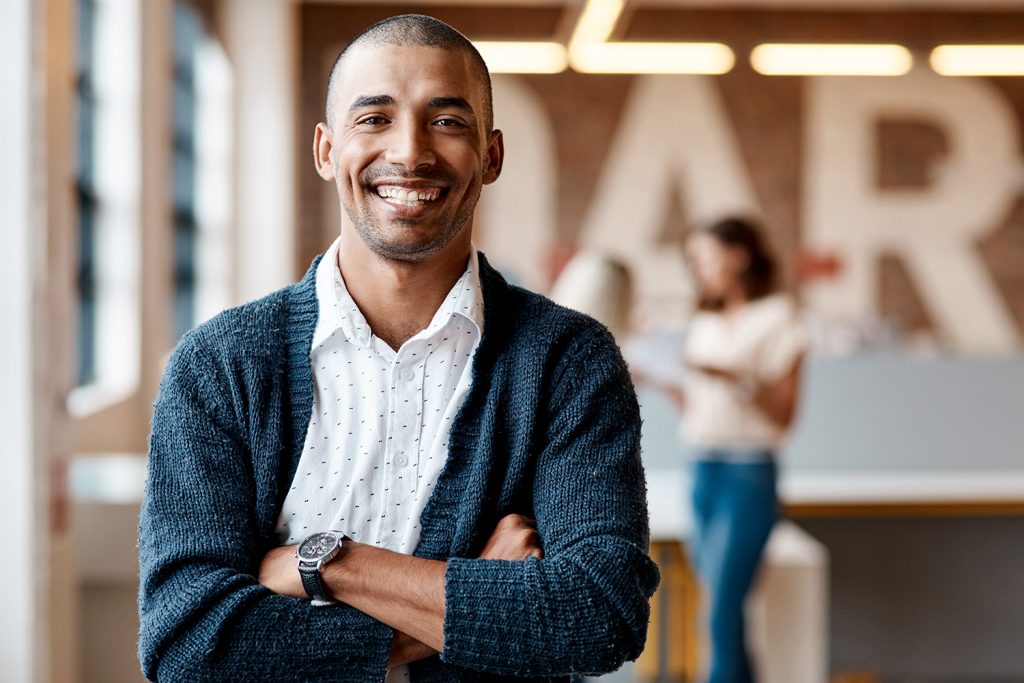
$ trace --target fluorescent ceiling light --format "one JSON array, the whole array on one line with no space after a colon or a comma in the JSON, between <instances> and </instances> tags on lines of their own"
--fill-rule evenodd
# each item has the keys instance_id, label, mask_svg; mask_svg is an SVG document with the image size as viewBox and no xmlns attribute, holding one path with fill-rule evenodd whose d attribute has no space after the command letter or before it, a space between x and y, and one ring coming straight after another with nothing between
<instances>
[{"instance_id":1,"label":"fluorescent ceiling light","mask_svg":"<svg viewBox=\"0 0 1024 683\"><path fill-rule=\"evenodd\" d=\"M551 74L563 72L568 66L566 49L561 43L551 42L502 42L474 41L474 45L479 51L491 73L534 73Z\"/></svg>"},{"instance_id":2,"label":"fluorescent ceiling light","mask_svg":"<svg viewBox=\"0 0 1024 683\"><path fill-rule=\"evenodd\" d=\"M717 43L621 42L606 42L613 32L624 6L624 0L587 0L578 20L570 41L568 52L570 65L577 71L583 73L716 74L727 73L736 61L733 52L727 46Z\"/></svg>"},{"instance_id":3,"label":"fluorescent ceiling light","mask_svg":"<svg viewBox=\"0 0 1024 683\"><path fill-rule=\"evenodd\" d=\"M905 47L898 45L868 44L761 44L753 50L750 57L751 64L756 71L764 75L823 75L846 76L899 76L907 73L913 65L913 57Z\"/></svg>"},{"instance_id":4,"label":"fluorescent ceiling light","mask_svg":"<svg viewBox=\"0 0 1024 683\"><path fill-rule=\"evenodd\" d=\"M934 49L930 56L931 67L938 73L947 76L1024 76L1024 45L942 45Z\"/></svg>"},{"instance_id":5,"label":"fluorescent ceiling light","mask_svg":"<svg viewBox=\"0 0 1024 683\"><path fill-rule=\"evenodd\" d=\"M722 74L732 70L735 60L732 50L723 44L711 43L616 42L612 43L575 45L570 48L570 62L574 70L584 73L638 73L661 74Z\"/></svg>"},{"instance_id":6,"label":"fluorescent ceiling light","mask_svg":"<svg viewBox=\"0 0 1024 683\"><path fill-rule=\"evenodd\" d=\"M588 0L577 21L571 40L572 44L582 44L603 43L607 41L615 27L624 5L624 0Z\"/></svg>"}]
</instances>

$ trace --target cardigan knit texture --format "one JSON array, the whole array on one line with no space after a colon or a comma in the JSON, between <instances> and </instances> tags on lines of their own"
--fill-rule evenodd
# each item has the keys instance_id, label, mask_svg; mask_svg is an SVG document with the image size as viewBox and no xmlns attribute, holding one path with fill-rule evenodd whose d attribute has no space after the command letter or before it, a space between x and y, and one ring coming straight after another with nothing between
<instances>
[{"instance_id":1,"label":"cardigan knit texture","mask_svg":"<svg viewBox=\"0 0 1024 683\"><path fill-rule=\"evenodd\" d=\"M472 366L473 383L451 429L448 458L421 519L422 532L415 556L446 561L443 653L410 665L412 681L566 681L570 675L609 672L642 652L658 571L648 557L648 521L644 476L639 453L640 413L625 363L608 331L593 320L505 282L480 254L485 326ZM318 313L314 263L303 279L264 298L224 312L184 336L169 361L154 408L147 481L140 522L140 660L147 679L164 683L203 681L365 683L384 679L394 629L345 604L315 609L308 601L274 594L256 581L261 558L278 543L274 526L301 454L313 403L309 351ZM535 517L545 557L511 561L476 559L498 521L511 512Z\"/></svg>"}]
</instances>

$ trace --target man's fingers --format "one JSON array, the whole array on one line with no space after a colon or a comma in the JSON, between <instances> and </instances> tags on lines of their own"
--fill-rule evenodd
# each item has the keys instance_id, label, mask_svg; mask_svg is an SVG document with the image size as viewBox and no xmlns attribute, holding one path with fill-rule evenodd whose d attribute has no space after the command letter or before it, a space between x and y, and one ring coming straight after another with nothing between
<instances>
[{"instance_id":1,"label":"man's fingers","mask_svg":"<svg viewBox=\"0 0 1024 683\"><path fill-rule=\"evenodd\" d=\"M534 529L530 531L527 540L527 548L528 552L527 557L532 556L543 560L543 551L539 533Z\"/></svg>"},{"instance_id":2,"label":"man's fingers","mask_svg":"<svg viewBox=\"0 0 1024 683\"><path fill-rule=\"evenodd\" d=\"M522 560L531 557L543 558L543 551L535 518L515 513L504 516L500 519L481 553L480 557L486 559Z\"/></svg>"},{"instance_id":3,"label":"man's fingers","mask_svg":"<svg viewBox=\"0 0 1024 683\"><path fill-rule=\"evenodd\" d=\"M497 526L498 528L509 527L523 527L521 526L536 528L537 523L534 518L515 513L511 513L500 519Z\"/></svg>"},{"instance_id":4,"label":"man's fingers","mask_svg":"<svg viewBox=\"0 0 1024 683\"><path fill-rule=\"evenodd\" d=\"M534 529L530 529L524 537L524 547L527 548L529 555L533 555L538 557L542 557L542 551L539 533ZM539 555L535 553L540 553Z\"/></svg>"}]
</instances>

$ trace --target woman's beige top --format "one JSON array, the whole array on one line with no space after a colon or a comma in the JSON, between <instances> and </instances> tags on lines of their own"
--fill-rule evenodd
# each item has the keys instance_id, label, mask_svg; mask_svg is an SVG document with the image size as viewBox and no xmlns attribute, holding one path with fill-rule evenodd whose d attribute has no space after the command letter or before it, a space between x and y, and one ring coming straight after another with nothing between
<instances>
[{"instance_id":1,"label":"woman's beige top","mask_svg":"<svg viewBox=\"0 0 1024 683\"><path fill-rule=\"evenodd\" d=\"M704 365L730 370L745 378L740 384L695 371L688 372L685 389L686 401L683 423L684 438L689 445L699 447L776 448L784 436L784 431L775 425L754 406L750 397L752 383L770 384L779 380L791 369L806 347L806 336L796 308L787 296L776 294L747 303L741 308L726 315L707 312L697 313L690 322L684 357L689 366Z\"/></svg>"}]
</instances>

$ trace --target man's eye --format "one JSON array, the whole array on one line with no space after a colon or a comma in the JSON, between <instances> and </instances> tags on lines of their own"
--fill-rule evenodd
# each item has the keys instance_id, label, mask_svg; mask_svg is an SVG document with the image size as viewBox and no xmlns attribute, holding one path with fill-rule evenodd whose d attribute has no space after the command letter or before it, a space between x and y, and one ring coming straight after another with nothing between
<instances>
[{"instance_id":1,"label":"man's eye","mask_svg":"<svg viewBox=\"0 0 1024 683\"><path fill-rule=\"evenodd\" d=\"M361 125L368 125L373 126L386 124L388 120L381 116L369 116L357 121Z\"/></svg>"},{"instance_id":2,"label":"man's eye","mask_svg":"<svg viewBox=\"0 0 1024 683\"><path fill-rule=\"evenodd\" d=\"M444 127L465 127L466 125L464 122L456 118L448 117L443 117L435 120L435 124Z\"/></svg>"}]
</instances>

